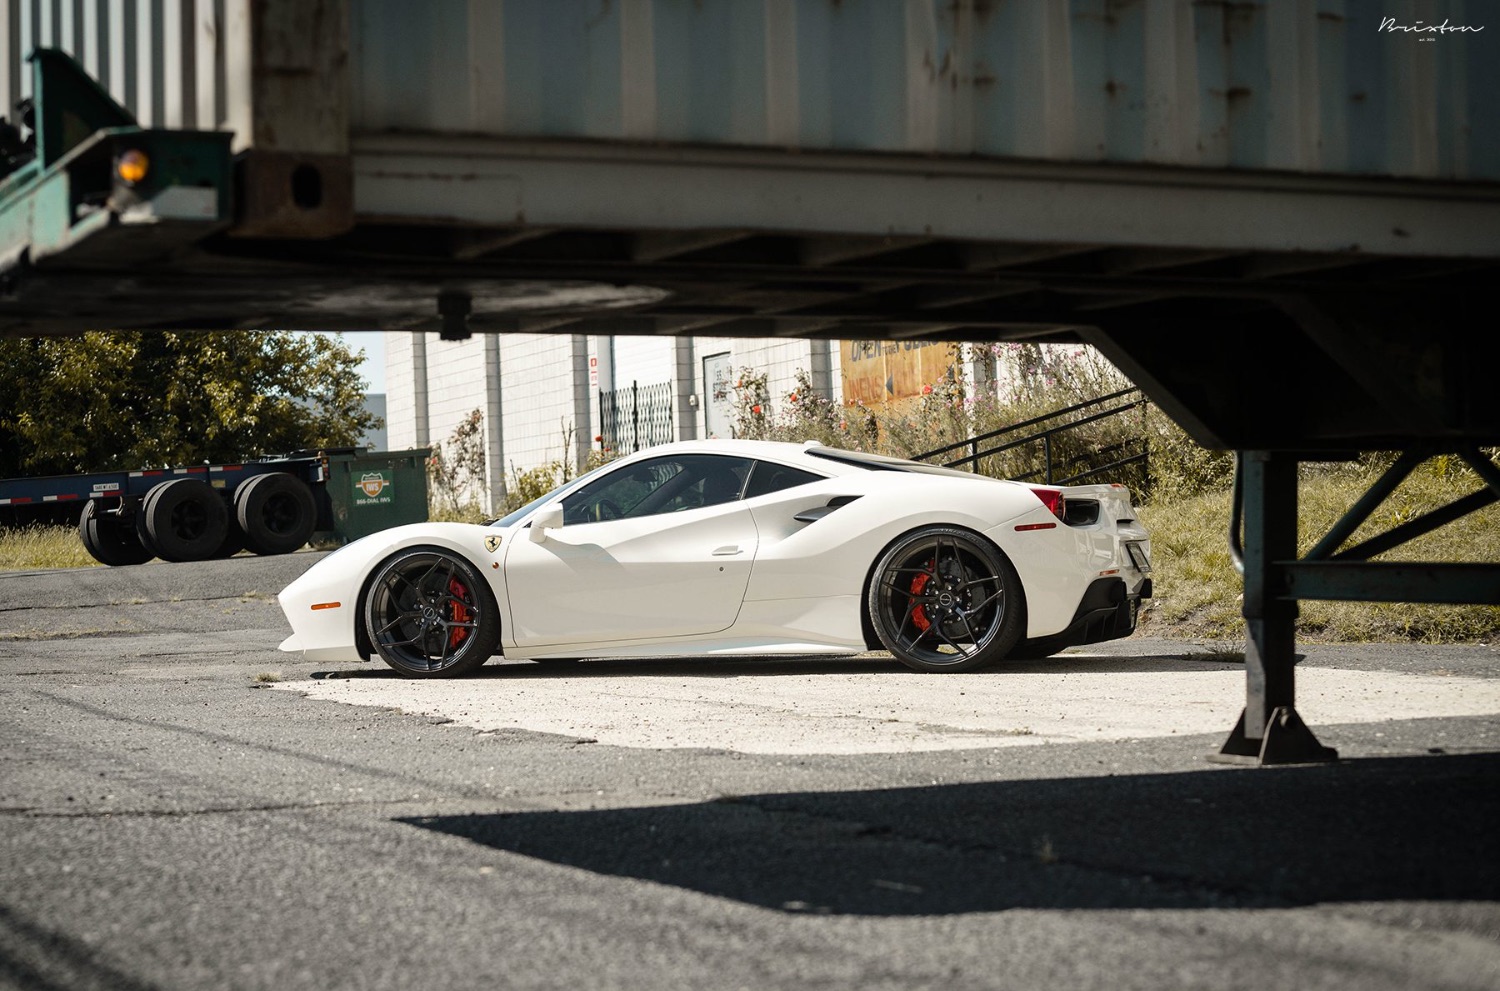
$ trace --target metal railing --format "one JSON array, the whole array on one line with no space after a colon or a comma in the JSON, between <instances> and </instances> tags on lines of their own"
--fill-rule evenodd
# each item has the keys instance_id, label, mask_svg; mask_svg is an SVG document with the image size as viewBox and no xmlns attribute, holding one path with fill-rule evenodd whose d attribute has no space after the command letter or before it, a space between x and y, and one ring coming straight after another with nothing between
<instances>
[{"instance_id":1,"label":"metal railing","mask_svg":"<svg viewBox=\"0 0 1500 991\"><path fill-rule=\"evenodd\" d=\"M1071 454L1057 454L1054 449L1056 440L1080 428L1145 406L1147 402L1139 388L1128 388L1064 408L917 455L913 459L923 461L964 450L969 453L961 457L939 462L946 467L967 466L977 473L982 459L1034 444L1041 444L1042 466L1009 477L1021 481L1039 480L1047 484L1072 484L1097 476L1140 464L1143 477L1149 462L1149 446L1144 436L1133 438Z\"/></svg>"},{"instance_id":2,"label":"metal railing","mask_svg":"<svg viewBox=\"0 0 1500 991\"><path fill-rule=\"evenodd\" d=\"M670 442L675 439L673 411L673 388L671 382L643 385L633 381L629 387L600 393L601 433L606 447L620 454L635 452L643 448Z\"/></svg>"}]
</instances>

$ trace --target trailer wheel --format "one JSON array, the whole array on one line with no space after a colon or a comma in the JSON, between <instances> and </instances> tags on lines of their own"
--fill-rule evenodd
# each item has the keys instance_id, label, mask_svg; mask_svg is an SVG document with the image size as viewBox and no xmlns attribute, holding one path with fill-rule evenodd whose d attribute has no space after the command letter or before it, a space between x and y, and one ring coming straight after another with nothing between
<instances>
[{"instance_id":1,"label":"trailer wheel","mask_svg":"<svg viewBox=\"0 0 1500 991\"><path fill-rule=\"evenodd\" d=\"M85 503L79 522L80 537L87 552L96 560L105 565L118 566L141 564L155 556L138 541L133 523L123 524L118 513L105 512L101 509L99 500L89 499Z\"/></svg>"},{"instance_id":2,"label":"trailer wheel","mask_svg":"<svg viewBox=\"0 0 1500 991\"><path fill-rule=\"evenodd\" d=\"M193 478L179 478L155 486L148 493L142 505L146 533L149 537L148 547L165 561L196 561L212 558L225 539L228 525L228 510L218 492L206 482Z\"/></svg>"},{"instance_id":3,"label":"trailer wheel","mask_svg":"<svg viewBox=\"0 0 1500 991\"><path fill-rule=\"evenodd\" d=\"M229 514L224 538L212 556L216 559L230 558L245 548L245 536L237 522L234 514Z\"/></svg>"},{"instance_id":4,"label":"trailer wheel","mask_svg":"<svg viewBox=\"0 0 1500 991\"><path fill-rule=\"evenodd\" d=\"M235 494L235 516L245 539L245 546L255 554L274 555L289 553L303 546L311 536L316 524L316 505L311 491L307 485L289 473L273 472L254 477L241 485Z\"/></svg>"}]
</instances>

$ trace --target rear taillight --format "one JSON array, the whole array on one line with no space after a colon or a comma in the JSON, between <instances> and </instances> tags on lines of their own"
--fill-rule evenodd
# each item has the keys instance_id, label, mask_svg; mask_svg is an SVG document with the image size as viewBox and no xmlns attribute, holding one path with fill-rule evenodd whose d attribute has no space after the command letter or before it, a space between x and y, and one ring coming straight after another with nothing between
<instances>
[{"instance_id":1,"label":"rear taillight","mask_svg":"<svg viewBox=\"0 0 1500 991\"><path fill-rule=\"evenodd\" d=\"M1048 488L1032 488L1034 493L1050 511L1060 520L1065 519L1066 509L1066 503L1062 490Z\"/></svg>"}]
</instances>

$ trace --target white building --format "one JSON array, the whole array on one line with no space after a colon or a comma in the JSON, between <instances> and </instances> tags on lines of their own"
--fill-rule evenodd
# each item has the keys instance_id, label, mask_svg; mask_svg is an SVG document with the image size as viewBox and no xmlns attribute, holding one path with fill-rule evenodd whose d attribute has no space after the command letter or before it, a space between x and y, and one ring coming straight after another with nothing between
<instances>
[{"instance_id":1,"label":"white building","mask_svg":"<svg viewBox=\"0 0 1500 991\"><path fill-rule=\"evenodd\" d=\"M508 472L528 470L565 457L580 466L591 449L606 445L623 452L671 440L730 436L734 398L733 385L741 368L766 374L768 394L777 402L796 388L799 371L823 396L843 401L853 395L843 373L844 355L861 354L828 340L609 336L554 334L477 334L465 341L445 341L425 332L386 332L387 439L392 450L422 448L448 439L456 426L476 408L482 411L487 479L480 503L490 512L503 501ZM961 371L973 382L974 367ZM993 378L993 372L980 369L981 378Z\"/></svg>"}]
</instances>

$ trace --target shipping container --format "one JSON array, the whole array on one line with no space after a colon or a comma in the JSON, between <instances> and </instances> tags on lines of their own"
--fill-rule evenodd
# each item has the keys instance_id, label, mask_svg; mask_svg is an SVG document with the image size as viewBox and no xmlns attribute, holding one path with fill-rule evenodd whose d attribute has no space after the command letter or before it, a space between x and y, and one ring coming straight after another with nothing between
<instances>
[{"instance_id":1,"label":"shipping container","mask_svg":"<svg viewBox=\"0 0 1500 991\"><path fill-rule=\"evenodd\" d=\"M1411 0L1386 5L1343 0L1028 0L424 0L4 0L0 108L31 95L24 59L39 46L72 53L145 126L233 130L239 150L255 144L339 154L358 136L393 132L986 157L1452 179L1500 179L1499 60L1485 56L1487 6L1461 0ZM275 99L290 77L336 70L347 59L347 86L254 131L255 108ZM305 126L311 108L334 128Z\"/></svg>"}]
</instances>

